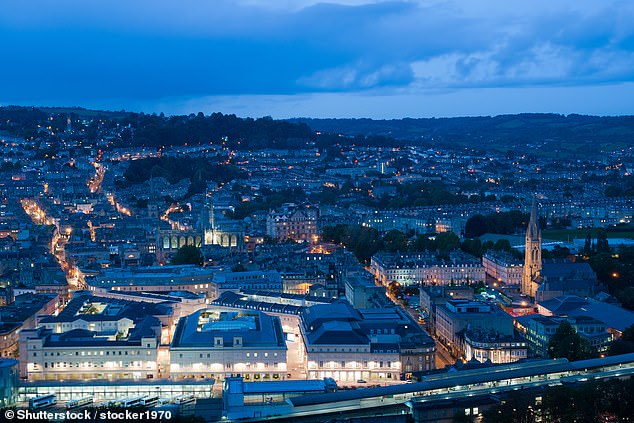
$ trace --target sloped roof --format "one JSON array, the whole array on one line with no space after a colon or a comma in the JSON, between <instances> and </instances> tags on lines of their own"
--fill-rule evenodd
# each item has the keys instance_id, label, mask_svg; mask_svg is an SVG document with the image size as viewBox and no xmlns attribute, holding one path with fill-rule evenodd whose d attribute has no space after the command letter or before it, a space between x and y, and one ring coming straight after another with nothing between
<instances>
[{"instance_id":1,"label":"sloped roof","mask_svg":"<svg viewBox=\"0 0 634 423\"><path fill-rule=\"evenodd\" d=\"M348 321L331 320L323 322L319 327L308 335L312 345L313 344L331 345L342 344L349 344L366 345L369 343L369 339L364 335L358 332L354 326Z\"/></svg>"},{"instance_id":2,"label":"sloped roof","mask_svg":"<svg viewBox=\"0 0 634 423\"><path fill-rule=\"evenodd\" d=\"M556 315L573 317L584 316L590 317L603 322L609 327L622 331L634 324L634 312L613 304L603 302L592 299L586 300L576 296L561 296L539 303L540 306L545 308Z\"/></svg>"},{"instance_id":3,"label":"sloped roof","mask_svg":"<svg viewBox=\"0 0 634 423\"><path fill-rule=\"evenodd\" d=\"M544 261L542 265L541 275L545 278L550 280L555 279L587 279L596 280L596 275L590 266L588 262L580 262L562 261L552 262Z\"/></svg>"},{"instance_id":4,"label":"sloped roof","mask_svg":"<svg viewBox=\"0 0 634 423\"><path fill-rule=\"evenodd\" d=\"M548 310L552 313L556 315L566 315L572 311L580 307L588 304L588 301L580 297L572 295L566 295L553 298L539 303L540 306Z\"/></svg>"}]
</instances>

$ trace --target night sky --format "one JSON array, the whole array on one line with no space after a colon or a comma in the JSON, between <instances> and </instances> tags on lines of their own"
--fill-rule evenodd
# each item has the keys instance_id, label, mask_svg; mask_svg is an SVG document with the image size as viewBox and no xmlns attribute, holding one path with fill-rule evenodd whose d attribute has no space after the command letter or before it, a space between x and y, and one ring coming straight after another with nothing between
<instances>
[{"instance_id":1,"label":"night sky","mask_svg":"<svg viewBox=\"0 0 634 423\"><path fill-rule=\"evenodd\" d=\"M203 0L181 1L145 0L27 0L3 3L0 12L0 104L79 106L115 110L175 113L212 112L235 113L240 116L307 117L361 117L384 118L481 115L527 112L544 112L613 115L634 114L634 2L610 0L454 1L336 1L325 3L303 0Z\"/></svg>"}]
</instances>

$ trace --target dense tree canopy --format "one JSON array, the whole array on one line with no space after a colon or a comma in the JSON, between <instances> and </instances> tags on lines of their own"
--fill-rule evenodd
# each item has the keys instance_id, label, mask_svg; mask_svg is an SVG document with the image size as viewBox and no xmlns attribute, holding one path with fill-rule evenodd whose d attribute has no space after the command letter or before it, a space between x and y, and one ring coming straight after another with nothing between
<instances>
[{"instance_id":1,"label":"dense tree canopy","mask_svg":"<svg viewBox=\"0 0 634 423\"><path fill-rule=\"evenodd\" d=\"M634 352L634 324L623 331L621 338L613 342L610 348L610 355L616 355Z\"/></svg>"},{"instance_id":2,"label":"dense tree canopy","mask_svg":"<svg viewBox=\"0 0 634 423\"><path fill-rule=\"evenodd\" d=\"M607 422L630 421L634 404L634 378L626 379L593 380L573 385L560 385L547 387L543 393L526 392L514 391L504 398L500 404L484 412L482 420L486 423L526 423L549 422L573 422L586 423ZM536 396L542 397L541 404L535 401Z\"/></svg>"},{"instance_id":3,"label":"dense tree canopy","mask_svg":"<svg viewBox=\"0 0 634 423\"><path fill-rule=\"evenodd\" d=\"M347 225L342 224L334 226L328 226L323 229L322 234L322 238L326 241L344 245L354 253L358 260L365 263L369 263L371 257L382 248L383 244L379 233L376 229L358 225Z\"/></svg>"},{"instance_id":4,"label":"dense tree canopy","mask_svg":"<svg viewBox=\"0 0 634 423\"><path fill-rule=\"evenodd\" d=\"M199 265L203 265L204 258L199 248L191 245L186 245L179 248L175 256L171 259L171 264L176 265L194 264Z\"/></svg>"},{"instance_id":5,"label":"dense tree canopy","mask_svg":"<svg viewBox=\"0 0 634 423\"><path fill-rule=\"evenodd\" d=\"M529 220L529 215L515 210L508 212L504 212L483 216L478 214L471 217L467 220L465 227L465 236L469 238L478 237L485 233L508 234L512 234L525 229Z\"/></svg>"},{"instance_id":6,"label":"dense tree canopy","mask_svg":"<svg viewBox=\"0 0 634 423\"><path fill-rule=\"evenodd\" d=\"M292 123L265 117L257 119L247 118L240 118L234 115L225 115L221 113L214 113L208 116L201 113L181 116L169 116L130 113L122 121L123 125L128 124L135 128L134 137L131 133L129 139L122 139L122 143L133 143L137 145L160 147L170 145L224 143L229 147L240 149L277 148L303 148L309 140L313 139L313 133L307 125L300 123Z\"/></svg>"},{"instance_id":7,"label":"dense tree canopy","mask_svg":"<svg viewBox=\"0 0 634 423\"><path fill-rule=\"evenodd\" d=\"M557 329L555 333L550 339L548 347L549 354L551 358L566 358L571 361L575 361L590 358L591 356L590 347L587 341L581 337L568 321L563 321Z\"/></svg>"}]
</instances>

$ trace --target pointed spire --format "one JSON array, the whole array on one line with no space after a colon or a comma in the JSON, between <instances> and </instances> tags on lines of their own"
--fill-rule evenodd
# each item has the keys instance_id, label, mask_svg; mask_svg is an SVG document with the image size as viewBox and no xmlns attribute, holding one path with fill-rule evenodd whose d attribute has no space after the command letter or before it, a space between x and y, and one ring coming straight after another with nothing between
<instances>
[{"instance_id":1,"label":"pointed spire","mask_svg":"<svg viewBox=\"0 0 634 423\"><path fill-rule=\"evenodd\" d=\"M530 219L528 224L527 233L527 237L533 239L539 236L540 230L539 232L538 215L538 211L537 206L536 195L534 195L533 198L531 209Z\"/></svg>"}]
</instances>

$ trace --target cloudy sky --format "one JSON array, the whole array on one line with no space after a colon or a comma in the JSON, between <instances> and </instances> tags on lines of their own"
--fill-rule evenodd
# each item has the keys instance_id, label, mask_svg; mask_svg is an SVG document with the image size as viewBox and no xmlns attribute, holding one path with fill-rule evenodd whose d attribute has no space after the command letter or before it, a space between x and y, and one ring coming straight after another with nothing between
<instances>
[{"instance_id":1,"label":"cloudy sky","mask_svg":"<svg viewBox=\"0 0 634 423\"><path fill-rule=\"evenodd\" d=\"M25 0L3 3L0 13L0 104L56 105L171 113L212 112L235 113L240 116L311 117L362 117L385 118L480 115L526 112L545 112L611 115L634 114L634 2L630 0L420 0L402 1L336 0L326 3L308 0Z\"/></svg>"}]
</instances>

